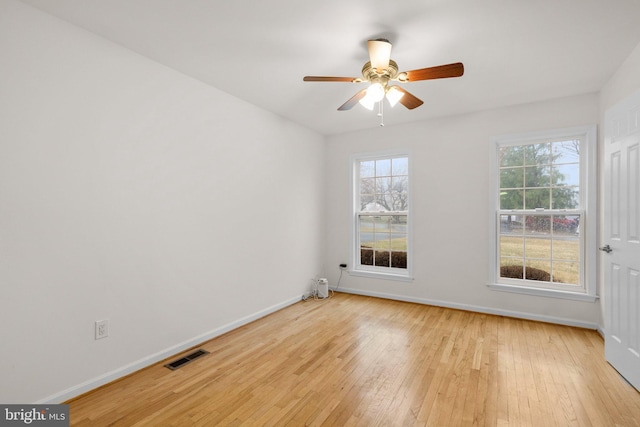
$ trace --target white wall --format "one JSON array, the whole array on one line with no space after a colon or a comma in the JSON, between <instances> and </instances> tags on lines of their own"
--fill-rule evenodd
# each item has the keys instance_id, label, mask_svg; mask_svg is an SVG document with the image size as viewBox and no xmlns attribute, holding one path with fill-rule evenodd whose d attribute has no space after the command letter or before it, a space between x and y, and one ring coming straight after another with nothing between
<instances>
[{"instance_id":1,"label":"white wall","mask_svg":"<svg viewBox=\"0 0 640 427\"><path fill-rule=\"evenodd\" d=\"M309 279L321 272L324 141L323 137L14 0L0 0L0 364L0 403L60 401L300 298L309 288ZM94 320L110 319L110 338L94 341Z\"/></svg>"},{"instance_id":2,"label":"white wall","mask_svg":"<svg viewBox=\"0 0 640 427\"><path fill-rule=\"evenodd\" d=\"M598 123L598 98L596 94L587 95L391 127L392 116L385 119L387 126L383 128L375 126L376 118L372 113L372 129L328 138L327 158L328 224L326 265L328 269L331 285L335 286L338 279L338 264L350 261L350 221L349 156L355 153L408 147L412 152L413 160L414 282L408 283L343 275L339 287L354 292L428 303L556 321L592 327L596 327L599 317L598 304L500 292L488 289L490 260L490 145L492 136L594 124Z\"/></svg>"},{"instance_id":3,"label":"white wall","mask_svg":"<svg viewBox=\"0 0 640 427\"><path fill-rule=\"evenodd\" d=\"M640 45L639 43L629 56L616 72L609 80L602 89L600 93L600 105L602 114L602 119L604 119L604 112L614 105L640 89Z\"/></svg>"}]
</instances>

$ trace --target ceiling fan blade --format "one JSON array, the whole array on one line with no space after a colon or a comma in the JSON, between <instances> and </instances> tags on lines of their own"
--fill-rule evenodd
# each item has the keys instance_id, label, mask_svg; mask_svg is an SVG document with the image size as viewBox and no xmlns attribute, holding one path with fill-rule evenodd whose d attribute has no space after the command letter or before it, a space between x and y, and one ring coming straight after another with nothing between
<instances>
[{"instance_id":1,"label":"ceiling fan blade","mask_svg":"<svg viewBox=\"0 0 640 427\"><path fill-rule=\"evenodd\" d=\"M342 105L338 108L338 111L343 111L351 109L353 107L366 95L367 89L363 89L357 93Z\"/></svg>"},{"instance_id":2,"label":"ceiling fan blade","mask_svg":"<svg viewBox=\"0 0 640 427\"><path fill-rule=\"evenodd\" d=\"M398 79L401 81L407 81L409 82L414 81L458 77L462 76L464 72L464 67L462 63L461 62L420 69L404 72L406 75L406 79Z\"/></svg>"},{"instance_id":3,"label":"ceiling fan blade","mask_svg":"<svg viewBox=\"0 0 640 427\"><path fill-rule=\"evenodd\" d=\"M318 76L305 76L302 81L309 82L357 82L361 79L353 77L338 77Z\"/></svg>"},{"instance_id":4,"label":"ceiling fan blade","mask_svg":"<svg viewBox=\"0 0 640 427\"><path fill-rule=\"evenodd\" d=\"M395 89L405 94L397 101L410 110L418 107L422 105L423 101L418 98L399 86L394 86Z\"/></svg>"},{"instance_id":5,"label":"ceiling fan blade","mask_svg":"<svg viewBox=\"0 0 640 427\"><path fill-rule=\"evenodd\" d=\"M368 48L371 65L371 67L377 69L378 72L381 73L388 68L389 64L390 57L392 45L388 40L384 39L378 39L374 40L368 40Z\"/></svg>"}]
</instances>

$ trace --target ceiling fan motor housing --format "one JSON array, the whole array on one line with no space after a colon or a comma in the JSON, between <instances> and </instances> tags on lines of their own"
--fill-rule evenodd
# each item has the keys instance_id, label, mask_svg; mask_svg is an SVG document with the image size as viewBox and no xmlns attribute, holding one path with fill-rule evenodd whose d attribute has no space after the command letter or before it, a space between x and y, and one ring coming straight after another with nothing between
<instances>
[{"instance_id":1,"label":"ceiling fan motor housing","mask_svg":"<svg viewBox=\"0 0 640 427\"><path fill-rule=\"evenodd\" d=\"M364 81L374 82L378 82L385 86L389 80L393 80L397 78L399 74L398 71L398 66L396 62L390 59L388 67L380 74L377 69L373 68L370 61L365 64L362 69L362 73Z\"/></svg>"}]
</instances>

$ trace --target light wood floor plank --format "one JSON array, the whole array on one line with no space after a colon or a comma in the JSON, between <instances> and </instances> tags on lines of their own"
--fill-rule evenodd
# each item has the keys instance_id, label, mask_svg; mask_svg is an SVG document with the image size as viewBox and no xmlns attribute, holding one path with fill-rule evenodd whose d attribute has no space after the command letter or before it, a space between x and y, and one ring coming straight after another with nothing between
<instances>
[{"instance_id":1,"label":"light wood floor plank","mask_svg":"<svg viewBox=\"0 0 640 427\"><path fill-rule=\"evenodd\" d=\"M347 294L337 294L329 300L301 302L199 346L211 353L173 372L157 364L70 401L71 426L359 426L640 426L640 394L620 378L616 371L603 360L603 341L596 331Z\"/></svg>"}]
</instances>

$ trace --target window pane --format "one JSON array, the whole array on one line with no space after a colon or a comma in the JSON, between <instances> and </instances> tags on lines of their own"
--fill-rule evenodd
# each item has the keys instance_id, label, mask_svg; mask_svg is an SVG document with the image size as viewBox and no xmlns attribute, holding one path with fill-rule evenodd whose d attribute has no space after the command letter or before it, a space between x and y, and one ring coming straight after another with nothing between
<instances>
[{"instance_id":1,"label":"window pane","mask_svg":"<svg viewBox=\"0 0 640 427\"><path fill-rule=\"evenodd\" d=\"M360 263L363 265L374 265L374 253L373 248L375 241L375 224L373 216L359 216L360 256Z\"/></svg>"},{"instance_id":2,"label":"window pane","mask_svg":"<svg viewBox=\"0 0 640 427\"><path fill-rule=\"evenodd\" d=\"M375 176L375 162L373 161L364 161L360 163L360 177L362 178L371 177Z\"/></svg>"},{"instance_id":3,"label":"window pane","mask_svg":"<svg viewBox=\"0 0 640 427\"><path fill-rule=\"evenodd\" d=\"M566 238L560 237L554 239L553 244L553 256L554 262L559 261L568 261L579 262L580 256L580 244L578 238Z\"/></svg>"},{"instance_id":4,"label":"window pane","mask_svg":"<svg viewBox=\"0 0 640 427\"><path fill-rule=\"evenodd\" d=\"M500 166L504 167L511 166L522 166L524 161L524 150L523 146L513 146L511 147L501 147L499 151L499 162Z\"/></svg>"},{"instance_id":5,"label":"window pane","mask_svg":"<svg viewBox=\"0 0 640 427\"><path fill-rule=\"evenodd\" d=\"M361 216L359 230L361 247L365 246L368 247L373 247L374 235L374 230L373 217L369 216Z\"/></svg>"},{"instance_id":6,"label":"window pane","mask_svg":"<svg viewBox=\"0 0 640 427\"><path fill-rule=\"evenodd\" d=\"M553 217L553 229L554 235L558 238L567 236L573 239L578 230L579 222L579 215L559 215Z\"/></svg>"},{"instance_id":7,"label":"window pane","mask_svg":"<svg viewBox=\"0 0 640 427\"><path fill-rule=\"evenodd\" d=\"M407 216L393 216L390 225L390 235L391 249L397 251L402 251L406 252L408 250L407 235Z\"/></svg>"},{"instance_id":8,"label":"window pane","mask_svg":"<svg viewBox=\"0 0 640 427\"><path fill-rule=\"evenodd\" d=\"M391 205L392 210L399 211L407 211L408 209L408 193L404 192L405 193L393 193L392 196L392 207Z\"/></svg>"},{"instance_id":9,"label":"window pane","mask_svg":"<svg viewBox=\"0 0 640 427\"><path fill-rule=\"evenodd\" d=\"M367 207L374 202L375 184L374 179L370 178L360 179L360 210L367 210Z\"/></svg>"},{"instance_id":10,"label":"window pane","mask_svg":"<svg viewBox=\"0 0 640 427\"><path fill-rule=\"evenodd\" d=\"M525 279L530 280L550 282L551 280L551 262L544 260L527 260L525 266Z\"/></svg>"},{"instance_id":11,"label":"window pane","mask_svg":"<svg viewBox=\"0 0 640 427\"><path fill-rule=\"evenodd\" d=\"M394 176L401 175L407 175L408 173L408 158L404 157L402 158L396 158L392 159L392 172Z\"/></svg>"},{"instance_id":12,"label":"window pane","mask_svg":"<svg viewBox=\"0 0 640 427\"><path fill-rule=\"evenodd\" d=\"M374 195L362 195L360 201L360 210L365 211L371 210L372 206L375 205L374 200Z\"/></svg>"},{"instance_id":13,"label":"window pane","mask_svg":"<svg viewBox=\"0 0 640 427\"><path fill-rule=\"evenodd\" d=\"M523 225L524 217L520 215L500 215L501 227L501 233L510 233L522 235L523 231Z\"/></svg>"},{"instance_id":14,"label":"window pane","mask_svg":"<svg viewBox=\"0 0 640 427\"><path fill-rule=\"evenodd\" d=\"M393 177L391 183L391 187L393 192L398 193L404 193L408 192L408 177L406 176L403 176L399 177Z\"/></svg>"},{"instance_id":15,"label":"window pane","mask_svg":"<svg viewBox=\"0 0 640 427\"><path fill-rule=\"evenodd\" d=\"M394 231L398 231L399 230L404 232L405 234L407 231L407 221L408 219L406 215L392 215L391 218L390 222Z\"/></svg>"},{"instance_id":16,"label":"window pane","mask_svg":"<svg viewBox=\"0 0 640 427\"><path fill-rule=\"evenodd\" d=\"M500 188L522 188L524 185L524 179L523 175L524 169L522 168L510 168L506 169L500 169Z\"/></svg>"},{"instance_id":17,"label":"window pane","mask_svg":"<svg viewBox=\"0 0 640 427\"><path fill-rule=\"evenodd\" d=\"M377 250L385 250L387 251L391 249L390 233L376 233L375 238L374 244L374 248Z\"/></svg>"},{"instance_id":18,"label":"window pane","mask_svg":"<svg viewBox=\"0 0 640 427\"><path fill-rule=\"evenodd\" d=\"M578 187L562 187L560 188L552 188L552 209L579 209L579 191Z\"/></svg>"},{"instance_id":19,"label":"window pane","mask_svg":"<svg viewBox=\"0 0 640 427\"><path fill-rule=\"evenodd\" d=\"M579 186L579 164L566 164L564 165L553 166L552 184L556 186Z\"/></svg>"},{"instance_id":20,"label":"window pane","mask_svg":"<svg viewBox=\"0 0 640 427\"><path fill-rule=\"evenodd\" d=\"M534 237L527 237L525 240L525 251L527 259L538 259L551 260L551 237L543 237L538 238Z\"/></svg>"},{"instance_id":21,"label":"window pane","mask_svg":"<svg viewBox=\"0 0 640 427\"><path fill-rule=\"evenodd\" d=\"M579 163L580 142L577 138L576 140L572 140L553 143L553 163L557 164L562 163Z\"/></svg>"},{"instance_id":22,"label":"window pane","mask_svg":"<svg viewBox=\"0 0 640 427\"><path fill-rule=\"evenodd\" d=\"M361 256L360 263L363 265L373 265L374 255L374 251L371 249L365 248L361 248Z\"/></svg>"},{"instance_id":23,"label":"window pane","mask_svg":"<svg viewBox=\"0 0 640 427\"><path fill-rule=\"evenodd\" d=\"M390 265L390 255L389 251L380 251L376 250L374 253L374 265L376 266L389 267Z\"/></svg>"},{"instance_id":24,"label":"window pane","mask_svg":"<svg viewBox=\"0 0 640 427\"><path fill-rule=\"evenodd\" d=\"M390 208L395 211L404 211L408 210L408 193L393 193L391 196L391 203Z\"/></svg>"},{"instance_id":25,"label":"window pane","mask_svg":"<svg viewBox=\"0 0 640 427\"><path fill-rule=\"evenodd\" d=\"M508 278L523 279L523 272L524 272L522 259L506 258L501 258L500 263L500 277Z\"/></svg>"},{"instance_id":26,"label":"window pane","mask_svg":"<svg viewBox=\"0 0 640 427\"><path fill-rule=\"evenodd\" d=\"M533 189L531 190L525 190L525 209L535 209L539 208L550 209L550 189Z\"/></svg>"},{"instance_id":27,"label":"window pane","mask_svg":"<svg viewBox=\"0 0 640 427\"><path fill-rule=\"evenodd\" d=\"M395 251L391 252L391 267L396 268L402 268L406 269L407 267L407 253L406 251L400 252Z\"/></svg>"},{"instance_id":28,"label":"window pane","mask_svg":"<svg viewBox=\"0 0 640 427\"><path fill-rule=\"evenodd\" d=\"M502 190L500 193L500 209L523 209L524 203L524 191L520 190Z\"/></svg>"},{"instance_id":29,"label":"window pane","mask_svg":"<svg viewBox=\"0 0 640 427\"><path fill-rule=\"evenodd\" d=\"M393 210L394 200L394 195L390 193L386 193L388 194L378 195L381 200L380 204L385 207L384 211Z\"/></svg>"},{"instance_id":30,"label":"window pane","mask_svg":"<svg viewBox=\"0 0 640 427\"><path fill-rule=\"evenodd\" d=\"M534 187L548 187L551 185L550 176L550 170L551 170L549 166L536 166L532 167L525 167L525 187L531 188Z\"/></svg>"},{"instance_id":31,"label":"window pane","mask_svg":"<svg viewBox=\"0 0 640 427\"><path fill-rule=\"evenodd\" d=\"M391 192L391 178L389 177L385 177L381 178L376 178L376 193L380 194L389 193Z\"/></svg>"},{"instance_id":32,"label":"window pane","mask_svg":"<svg viewBox=\"0 0 640 427\"><path fill-rule=\"evenodd\" d=\"M391 182L392 188L391 199L390 206L391 210L400 211L404 211L408 210L408 177L404 176L405 177L393 177Z\"/></svg>"},{"instance_id":33,"label":"window pane","mask_svg":"<svg viewBox=\"0 0 640 427\"><path fill-rule=\"evenodd\" d=\"M528 215L525 220L526 227L525 228L525 234L537 236L542 235L547 235L547 236L551 234L551 215Z\"/></svg>"},{"instance_id":34,"label":"window pane","mask_svg":"<svg viewBox=\"0 0 640 427\"><path fill-rule=\"evenodd\" d=\"M383 176L391 176L391 159L385 159L383 160L376 160L375 163L375 168L376 168L375 172L376 176L380 177Z\"/></svg>"},{"instance_id":35,"label":"window pane","mask_svg":"<svg viewBox=\"0 0 640 427\"><path fill-rule=\"evenodd\" d=\"M375 180L372 178L365 178L360 180L360 193L363 194L374 194L375 192Z\"/></svg>"},{"instance_id":36,"label":"window pane","mask_svg":"<svg viewBox=\"0 0 640 427\"><path fill-rule=\"evenodd\" d=\"M511 236L501 235L500 238L500 257L511 257L524 258L524 238Z\"/></svg>"},{"instance_id":37,"label":"window pane","mask_svg":"<svg viewBox=\"0 0 640 427\"><path fill-rule=\"evenodd\" d=\"M396 234L397 235L392 235L392 238L390 246L392 250L397 251L401 251L406 252L407 250L407 239L406 235L402 235Z\"/></svg>"},{"instance_id":38,"label":"window pane","mask_svg":"<svg viewBox=\"0 0 640 427\"><path fill-rule=\"evenodd\" d=\"M390 227L389 225L390 221L390 217L388 216L375 216L374 219L375 232L377 233L384 232L388 232L390 231Z\"/></svg>"},{"instance_id":39,"label":"window pane","mask_svg":"<svg viewBox=\"0 0 640 427\"><path fill-rule=\"evenodd\" d=\"M540 144L532 144L524 146L525 148L525 165L544 165L550 163L550 143L542 143Z\"/></svg>"},{"instance_id":40,"label":"window pane","mask_svg":"<svg viewBox=\"0 0 640 427\"><path fill-rule=\"evenodd\" d=\"M577 285L579 282L579 262L560 262L554 261L553 266L553 281L566 284L573 284Z\"/></svg>"},{"instance_id":41,"label":"window pane","mask_svg":"<svg viewBox=\"0 0 640 427\"><path fill-rule=\"evenodd\" d=\"M553 243L553 257L554 261L571 261L578 262L580 258L580 252L579 239L577 238L567 239L569 238L558 237L560 238L554 238Z\"/></svg>"}]
</instances>

